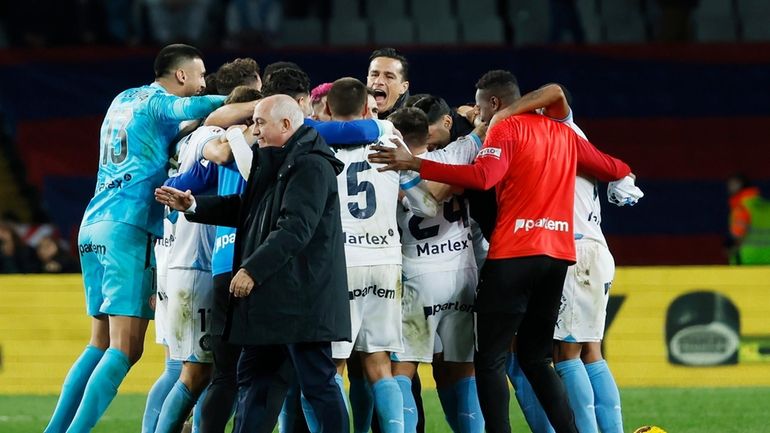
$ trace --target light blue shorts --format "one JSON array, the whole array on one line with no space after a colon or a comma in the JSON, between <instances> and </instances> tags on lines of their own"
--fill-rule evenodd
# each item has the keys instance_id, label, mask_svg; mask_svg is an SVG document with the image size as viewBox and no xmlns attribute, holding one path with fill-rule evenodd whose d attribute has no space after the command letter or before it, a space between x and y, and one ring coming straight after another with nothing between
<instances>
[{"instance_id":1,"label":"light blue shorts","mask_svg":"<svg viewBox=\"0 0 770 433\"><path fill-rule=\"evenodd\" d=\"M80 227L78 239L78 247L85 289L87 313L91 316L108 315L127 316L152 319L154 314L156 283L153 235L133 225L111 221L101 221Z\"/></svg>"}]
</instances>

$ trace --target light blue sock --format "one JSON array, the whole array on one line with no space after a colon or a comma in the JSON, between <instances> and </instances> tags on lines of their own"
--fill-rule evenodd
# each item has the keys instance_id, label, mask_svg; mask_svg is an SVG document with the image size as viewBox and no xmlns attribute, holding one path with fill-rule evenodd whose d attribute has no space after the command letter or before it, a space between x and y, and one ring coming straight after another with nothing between
<instances>
[{"instance_id":1,"label":"light blue sock","mask_svg":"<svg viewBox=\"0 0 770 433\"><path fill-rule=\"evenodd\" d=\"M296 394L298 392L298 387L292 386L287 392L278 421L280 433L293 433L295 428L296 416Z\"/></svg>"},{"instance_id":2,"label":"light blue sock","mask_svg":"<svg viewBox=\"0 0 770 433\"><path fill-rule=\"evenodd\" d=\"M349 411L350 403L347 393L344 387L344 381L343 377L339 374L335 374L335 381L341 393L345 408L348 412L348 416L350 416L350 409Z\"/></svg>"},{"instance_id":3,"label":"light blue sock","mask_svg":"<svg viewBox=\"0 0 770 433\"><path fill-rule=\"evenodd\" d=\"M309 402L305 397L304 394L301 394L301 404L302 408L308 428L310 433L321 433L321 426L315 414L311 404Z\"/></svg>"},{"instance_id":4,"label":"light blue sock","mask_svg":"<svg viewBox=\"0 0 770 433\"><path fill-rule=\"evenodd\" d=\"M598 428L595 411L594 402L594 393L585 367L581 359L577 358L559 362L555 364L555 370L563 380L567 393L570 405L573 411L575 418L575 423L580 433L598 433Z\"/></svg>"},{"instance_id":5,"label":"light blue sock","mask_svg":"<svg viewBox=\"0 0 770 433\"><path fill-rule=\"evenodd\" d=\"M195 397L189 390L185 384L178 380L174 385L164 401L158 421L155 433L175 433L180 431L196 401Z\"/></svg>"},{"instance_id":6,"label":"light blue sock","mask_svg":"<svg viewBox=\"0 0 770 433\"><path fill-rule=\"evenodd\" d=\"M202 414L202 403L205 399L208 390L208 386L203 389L200 395L197 399L197 401L193 410L192 429L192 433L200 433L200 422Z\"/></svg>"},{"instance_id":7,"label":"light blue sock","mask_svg":"<svg viewBox=\"0 0 770 433\"><path fill-rule=\"evenodd\" d=\"M484 419L481 411L476 384L476 377L467 377L457 382L454 387L457 397L457 418L461 433L484 433Z\"/></svg>"},{"instance_id":8,"label":"light blue sock","mask_svg":"<svg viewBox=\"0 0 770 433\"><path fill-rule=\"evenodd\" d=\"M142 433L154 433L164 400L173 387L180 375L182 367L182 362L176 360L166 359L165 364L165 368L163 372L152 387L148 394L145 410L142 423Z\"/></svg>"},{"instance_id":9,"label":"light blue sock","mask_svg":"<svg viewBox=\"0 0 770 433\"><path fill-rule=\"evenodd\" d=\"M457 418L458 398L454 388L450 387L445 387L441 388L437 388L437 391L441 405L445 415L445 418L451 429L455 433L459 433L460 429Z\"/></svg>"},{"instance_id":10,"label":"light blue sock","mask_svg":"<svg viewBox=\"0 0 770 433\"><path fill-rule=\"evenodd\" d=\"M105 353L93 371L84 390L83 398L69 428L65 432L70 433L87 433L91 431L114 398L120 385L128 372L131 365L127 356L119 350L114 348L108 348Z\"/></svg>"},{"instance_id":11,"label":"light blue sock","mask_svg":"<svg viewBox=\"0 0 770 433\"><path fill-rule=\"evenodd\" d=\"M371 388L366 380L361 377L349 376L350 384L350 404L353 421L353 433L369 433L372 421L374 403Z\"/></svg>"},{"instance_id":12,"label":"light blue sock","mask_svg":"<svg viewBox=\"0 0 770 433\"><path fill-rule=\"evenodd\" d=\"M394 378L382 379L374 384L372 386L374 397L374 402L377 410L382 433L404 432L405 433L415 433L418 420L417 408L411 387L411 379L406 376L399 375ZM391 403L388 402L392 399Z\"/></svg>"},{"instance_id":13,"label":"light blue sock","mask_svg":"<svg viewBox=\"0 0 770 433\"><path fill-rule=\"evenodd\" d=\"M606 361L604 359L585 365L594 393L596 418L600 429L603 433L623 433L623 428L620 395L614 377L609 369Z\"/></svg>"},{"instance_id":14,"label":"light blue sock","mask_svg":"<svg viewBox=\"0 0 770 433\"><path fill-rule=\"evenodd\" d=\"M396 376L394 378L398 384L404 404L404 433L415 433L417 430L417 403L414 399L414 395L412 393L412 379L405 376ZM385 429L383 426L383 432Z\"/></svg>"},{"instance_id":15,"label":"light blue sock","mask_svg":"<svg viewBox=\"0 0 770 433\"><path fill-rule=\"evenodd\" d=\"M62 391L53 414L49 423L44 432L47 433L57 433L64 432L70 424L77 410L83 396L83 393L90 376L104 354L104 351L91 345L87 345L79 357L73 364L62 385Z\"/></svg>"},{"instance_id":16,"label":"light blue sock","mask_svg":"<svg viewBox=\"0 0 770 433\"><path fill-rule=\"evenodd\" d=\"M546 415L529 382L520 367L515 353L509 353L506 362L506 371L515 391L515 395L526 420L533 433L555 433Z\"/></svg>"}]
</instances>

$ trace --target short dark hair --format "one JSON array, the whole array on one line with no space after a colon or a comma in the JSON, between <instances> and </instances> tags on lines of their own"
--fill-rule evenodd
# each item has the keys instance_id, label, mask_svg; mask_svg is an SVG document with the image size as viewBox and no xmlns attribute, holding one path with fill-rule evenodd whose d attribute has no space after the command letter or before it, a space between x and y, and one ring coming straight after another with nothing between
<instances>
[{"instance_id":1,"label":"short dark hair","mask_svg":"<svg viewBox=\"0 0 770 433\"><path fill-rule=\"evenodd\" d=\"M371 61L378 57L384 57L391 58L397 60L402 64L401 73L403 81L408 81L409 74L409 64L406 58L395 49L393 48L387 47L374 50L371 54L369 58L369 62L371 63Z\"/></svg>"},{"instance_id":2,"label":"short dark hair","mask_svg":"<svg viewBox=\"0 0 770 433\"><path fill-rule=\"evenodd\" d=\"M392 122L394 126L403 136L405 141L409 143L416 141L420 144L424 144L427 140L429 132L428 131L429 123L426 114L420 109L412 107L405 107L397 110L388 116L388 120Z\"/></svg>"},{"instance_id":3,"label":"short dark hair","mask_svg":"<svg viewBox=\"0 0 770 433\"><path fill-rule=\"evenodd\" d=\"M310 91L310 85L308 76L304 71L290 68L283 68L273 71L268 80L264 83L262 92L265 97L280 94L286 94L296 99L299 95L309 95Z\"/></svg>"},{"instance_id":4,"label":"short dark hair","mask_svg":"<svg viewBox=\"0 0 770 433\"><path fill-rule=\"evenodd\" d=\"M364 83L357 79L349 77L345 77L339 79L334 82L327 95L327 103L330 111L337 116L351 116L362 113L367 102L367 89Z\"/></svg>"},{"instance_id":5,"label":"short dark hair","mask_svg":"<svg viewBox=\"0 0 770 433\"><path fill-rule=\"evenodd\" d=\"M476 84L476 89L490 91L493 95L505 100L515 99L520 97L520 92L517 79L511 72L503 70L493 70L487 72L480 78Z\"/></svg>"},{"instance_id":6,"label":"short dark hair","mask_svg":"<svg viewBox=\"0 0 770 433\"><path fill-rule=\"evenodd\" d=\"M301 71L302 70L296 63L288 61L279 61L270 64L265 67L263 75L263 80L267 81L272 74L277 70L286 68L293 69Z\"/></svg>"},{"instance_id":7,"label":"short dark hair","mask_svg":"<svg viewBox=\"0 0 770 433\"><path fill-rule=\"evenodd\" d=\"M409 96L405 101L403 107L412 107L418 101L423 98L431 96L430 94L424 93L420 93L418 94L414 94Z\"/></svg>"},{"instance_id":8,"label":"short dark hair","mask_svg":"<svg viewBox=\"0 0 770 433\"><path fill-rule=\"evenodd\" d=\"M209 73L204 78L206 84L205 95L220 95L217 91L217 78L216 73Z\"/></svg>"},{"instance_id":9,"label":"short dark hair","mask_svg":"<svg viewBox=\"0 0 770 433\"><path fill-rule=\"evenodd\" d=\"M241 85L245 85L252 81L256 80L259 74L259 66L255 60L251 58L237 58L231 62L223 64L216 73L216 85L218 93L224 95L230 94L232 90Z\"/></svg>"},{"instance_id":10,"label":"short dark hair","mask_svg":"<svg viewBox=\"0 0 770 433\"><path fill-rule=\"evenodd\" d=\"M244 102L248 102L257 100L262 99L262 93L252 87L242 85L238 86L231 91L225 101L225 104L239 103Z\"/></svg>"},{"instance_id":11,"label":"short dark hair","mask_svg":"<svg viewBox=\"0 0 770 433\"><path fill-rule=\"evenodd\" d=\"M192 46L184 44L172 44L166 46L159 52L154 61L154 68L155 78L160 78L176 70L182 62L193 59L199 58L203 58L201 51Z\"/></svg>"},{"instance_id":12,"label":"short dark hair","mask_svg":"<svg viewBox=\"0 0 770 433\"><path fill-rule=\"evenodd\" d=\"M426 114L429 124L435 123L445 116L450 114L451 110L449 106L443 98L437 96L427 95L413 102L411 106L421 110Z\"/></svg>"}]
</instances>

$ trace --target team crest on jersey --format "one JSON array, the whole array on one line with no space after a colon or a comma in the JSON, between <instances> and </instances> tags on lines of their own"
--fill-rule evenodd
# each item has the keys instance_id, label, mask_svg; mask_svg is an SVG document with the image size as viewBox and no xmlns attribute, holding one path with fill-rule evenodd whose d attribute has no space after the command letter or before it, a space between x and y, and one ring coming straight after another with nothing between
<instances>
[{"instance_id":1,"label":"team crest on jersey","mask_svg":"<svg viewBox=\"0 0 770 433\"><path fill-rule=\"evenodd\" d=\"M501 148L496 148L488 147L483 149L478 153L477 157L491 156L499 159L501 156L502 151Z\"/></svg>"}]
</instances>

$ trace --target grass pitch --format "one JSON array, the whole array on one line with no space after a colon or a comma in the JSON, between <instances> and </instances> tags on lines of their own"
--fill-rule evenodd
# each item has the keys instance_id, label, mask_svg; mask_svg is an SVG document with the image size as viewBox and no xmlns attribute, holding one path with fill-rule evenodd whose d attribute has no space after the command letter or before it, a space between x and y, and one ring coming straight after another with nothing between
<instances>
[{"instance_id":1,"label":"grass pitch","mask_svg":"<svg viewBox=\"0 0 770 433\"><path fill-rule=\"evenodd\" d=\"M621 390L625 430L630 433L639 426L652 424L660 426L670 433L770 433L770 388L631 388ZM56 403L56 396L18 396L0 395L0 433L21 433L42 432ZM146 395L126 394L117 397L105 415L95 428L93 433L138 433L141 429L141 421ZM435 392L426 389L423 394L427 416L426 433L451 433L443 418L443 414ZM511 417L513 432L529 432L514 398L511 403Z\"/></svg>"}]
</instances>

